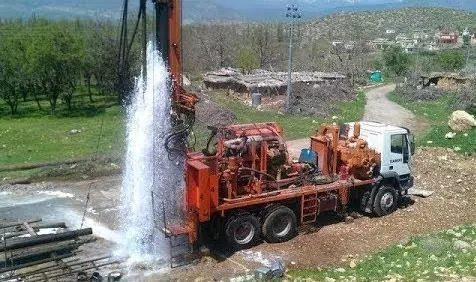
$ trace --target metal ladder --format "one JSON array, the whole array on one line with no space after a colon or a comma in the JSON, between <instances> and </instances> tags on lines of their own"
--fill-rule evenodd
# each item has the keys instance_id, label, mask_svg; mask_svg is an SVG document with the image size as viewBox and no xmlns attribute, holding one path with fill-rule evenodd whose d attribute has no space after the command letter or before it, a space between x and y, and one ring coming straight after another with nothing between
<instances>
[{"instance_id":1,"label":"metal ladder","mask_svg":"<svg viewBox=\"0 0 476 282\"><path fill-rule=\"evenodd\" d=\"M302 195L301 204L301 224L304 224L313 223L316 221L318 212L318 200L317 193L312 194Z\"/></svg>"},{"instance_id":2,"label":"metal ladder","mask_svg":"<svg viewBox=\"0 0 476 282\"><path fill-rule=\"evenodd\" d=\"M196 256L194 255L193 248L188 239L188 234L181 234L179 235L173 235L167 236L169 241L170 261L170 268L174 268L191 264Z\"/></svg>"},{"instance_id":3,"label":"metal ladder","mask_svg":"<svg viewBox=\"0 0 476 282\"><path fill-rule=\"evenodd\" d=\"M188 233L173 234L175 233L167 226L167 221L164 202L162 204L162 208L159 207L157 199L159 197L153 192L151 192L152 202L153 218L154 226L163 233L169 242L169 249L170 267L174 268L187 265L192 263L196 256L194 254L193 245L189 242Z\"/></svg>"}]
</instances>

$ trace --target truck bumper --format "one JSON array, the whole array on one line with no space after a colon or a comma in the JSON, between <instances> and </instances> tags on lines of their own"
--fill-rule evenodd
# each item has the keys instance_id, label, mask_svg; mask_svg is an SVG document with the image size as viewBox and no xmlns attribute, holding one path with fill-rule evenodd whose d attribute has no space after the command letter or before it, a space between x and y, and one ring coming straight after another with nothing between
<instances>
[{"instance_id":1,"label":"truck bumper","mask_svg":"<svg viewBox=\"0 0 476 282\"><path fill-rule=\"evenodd\" d=\"M401 191L401 195L407 195L408 193L408 189L412 188L414 184L414 178L413 176L409 176L409 178L405 180L400 182Z\"/></svg>"}]
</instances>

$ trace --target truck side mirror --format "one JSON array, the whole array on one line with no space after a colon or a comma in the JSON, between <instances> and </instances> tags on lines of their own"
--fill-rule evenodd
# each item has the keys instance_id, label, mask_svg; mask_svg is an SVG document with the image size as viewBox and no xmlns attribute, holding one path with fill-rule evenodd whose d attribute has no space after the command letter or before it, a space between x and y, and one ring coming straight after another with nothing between
<instances>
[{"instance_id":1,"label":"truck side mirror","mask_svg":"<svg viewBox=\"0 0 476 282\"><path fill-rule=\"evenodd\" d=\"M413 134L409 134L408 136L410 145L410 152L412 156L414 155L415 151L415 143L414 136Z\"/></svg>"}]
</instances>

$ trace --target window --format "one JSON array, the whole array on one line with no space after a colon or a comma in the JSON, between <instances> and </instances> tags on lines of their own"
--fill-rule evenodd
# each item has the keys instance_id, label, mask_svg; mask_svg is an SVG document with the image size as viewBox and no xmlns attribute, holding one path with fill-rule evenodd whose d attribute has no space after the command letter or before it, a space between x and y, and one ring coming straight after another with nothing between
<instances>
[{"instance_id":1,"label":"window","mask_svg":"<svg viewBox=\"0 0 476 282\"><path fill-rule=\"evenodd\" d=\"M391 152L393 153L402 154L403 152L405 136L404 134L398 134L396 135L392 135L391 138Z\"/></svg>"}]
</instances>

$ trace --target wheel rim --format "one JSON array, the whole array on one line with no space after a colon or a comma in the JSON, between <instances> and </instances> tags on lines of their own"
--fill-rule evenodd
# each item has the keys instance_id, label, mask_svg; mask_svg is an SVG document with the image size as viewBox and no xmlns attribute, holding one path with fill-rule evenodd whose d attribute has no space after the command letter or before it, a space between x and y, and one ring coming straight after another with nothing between
<instances>
[{"instance_id":1,"label":"wheel rim","mask_svg":"<svg viewBox=\"0 0 476 282\"><path fill-rule=\"evenodd\" d=\"M285 236L289 233L291 229L292 223L291 217L287 215L284 216L278 217L273 221L273 223L272 228L273 232L277 237L281 237Z\"/></svg>"},{"instance_id":2,"label":"wheel rim","mask_svg":"<svg viewBox=\"0 0 476 282\"><path fill-rule=\"evenodd\" d=\"M235 241L239 244L246 244L250 242L253 238L255 234L255 229L253 225L249 222L245 222L236 228L234 236Z\"/></svg>"},{"instance_id":3,"label":"wheel rim","mask_svg":"<svg viewBox=\"0 0 476 282\"><path fill-rule=\"evenodd\" d=\"M386 192L381 198L381 199L380 203L382 208L386 210L390 209L393 205L394 201L394 197L392 193L390 192Z\"/></svg>"}]
</instances>

